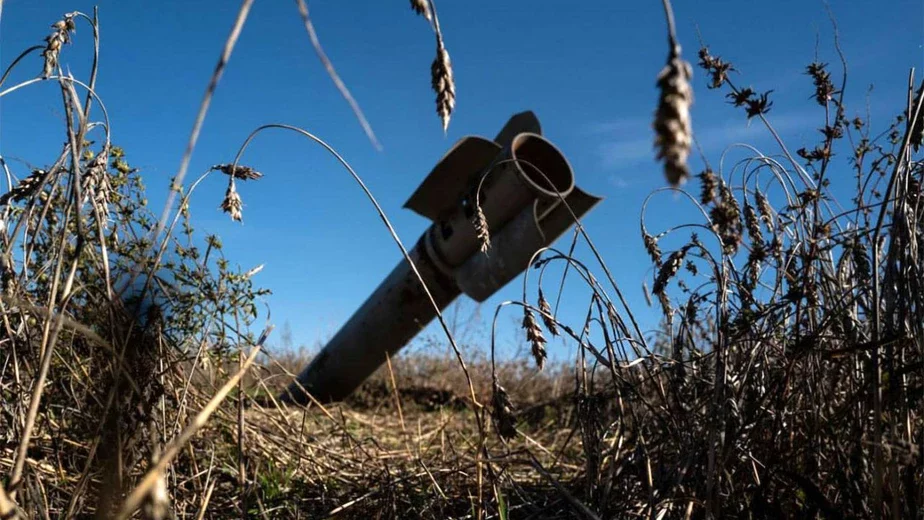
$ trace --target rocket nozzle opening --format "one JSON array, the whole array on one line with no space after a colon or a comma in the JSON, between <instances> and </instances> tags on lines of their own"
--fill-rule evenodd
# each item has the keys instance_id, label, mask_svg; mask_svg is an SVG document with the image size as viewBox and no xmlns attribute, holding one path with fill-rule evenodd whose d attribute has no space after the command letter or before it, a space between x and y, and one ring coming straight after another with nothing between
<instances>
[{"instance_id":1,"label":"rocket nozzle opening","mask_svg":"<svg viewBox=\"0 0 924 520\"><path fill-rule=\"evenodd\" d=\"M511 144L510 158L514 160L514 169L533 189L543 196L550 197L565 196L569 194L574 186L574 177L572 169L563 154L550 142L541 136L533 133L521 133L514 138Z\"/></svg>"}]
</instances>

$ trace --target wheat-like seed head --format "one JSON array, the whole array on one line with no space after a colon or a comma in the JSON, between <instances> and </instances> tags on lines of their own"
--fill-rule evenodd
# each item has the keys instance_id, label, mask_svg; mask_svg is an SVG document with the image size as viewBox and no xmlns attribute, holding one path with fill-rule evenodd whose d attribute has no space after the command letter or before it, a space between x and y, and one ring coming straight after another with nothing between
<instances>
[{"instance_id":1,"label":"wheat-like seed head","mask_svg":"<svg viewBox=\"0 0 924 520\"><path fill-rule=\"evenodd\" d=\"M93 203L99 212L102 222L104 225L108 222L109 212L109 206L111 201L112 187L108 170L109 152L109 146L107 145L95 156L87 162L82 185L85 197L92 197Z\"/></svg>"},{"instance_id":2,"label":"wheat-like seed head","mask_svg":"<svg viewBox=\"0 0 924 520\"><path fill-rule=\"evenodd\" d=\"M701 181L701 191L700 202L704 205L712 203L716 197L718 187L718 183L716 175L711 169L708 168L700 173L699 177Z\"/></svg>"},{"instance_id":3,"label":"wheat-like seed head","mask_svg":"<svg viewBox=\"0 0 924 520\"><path fill-rule=\"evenodd\" d=\"M558 336L559 332L549 303L544 296L542 289L539 289L538 303L542 320L548 331L554 336Z\"/></svg>"},{"instance_id":4,"label":"wheat-like seed head","mask_svg":"<svg viewBox=\"0 0 924 520\"><path fill-rule=\"evenodd\" d=\"M773 227L773 209L766 197L758 189L755 193L755 199L760 217L760 219L764 222L768 229L772 231Z\"/></svg>"},{"instance_id":5,"label":"wheat-like seed head","mask_svg":"<svg viewBox=\"0 0 924 520\"><path fill-rule=\"evenodd\" d=\"M547 355L546 350L544 345L546 341L539 326L531 312L528 308L524 307L524 318L522 324L527 334L527 339L531 345L532 354L540 371L543 369Z\"/></svg>"},{"instance_id":6,"label":"wheat-like seed head","mask_svg":"<svg viewBox=\"0 0 924 520\"><path fill-rule=\"evenodd\" d=\"M657 295L661 295L665 291L667 284L677 273L681 267L689 246L685 246L671 254L668 259L661 267L652 289L652 292Z\"/></svg>"},{"instance_id":7,"label":"wheat-like seed head","mask_svg":"<svg viewBox=\"0 0 924 520\"><path fill-rule=\"evenodd\" d=\"M854 270L858 287L866 287L871 278L872 267L870 262L866 245L862 240L854 239L851 249L851 254L854 264Z\"/></svg>"},{"instance_id":8,"label":"wheat-like seed head","mask_svg":"<svg viewBox=\"0 0 924 520\"><path fill-rule=\"evenodd\" d=\"M475 213L473 220L473 224L480 247L480 253L487 253L491 246L490 233L486 217L481 207L476 204Z\"/></svg>"},{"instance_id":9,"label":"wheat-like seed head","mask_svg":"<svg viewBox=\"0 0 924 520\"><path fill-rule=\"evenodd\" d=\"M716 231L720 236L722 240L724 249L727 254L735 254L742 239L741 233L742 229L740 207L730 188L724 182L720 184L720 197L719 202L710 210L710 216Z\"/></svg>"},{"instance_id":10,"label":"wheat-like seed head","mask_svg":"<svg viewBox=\"0 0 924 520\"><path fill-rule=\"evenodd\" d=\"M31 197L37 193L41 187L42 180L47 173L46 170L36 169L27 177L23 179L10 191L0 197L0 206L8 204L10 200L17 202Z\"/></svg>"},{"instance_id":11,"label":"wheat-like seed head","mask_svg":"<svg viewBox=\"0 0 924 520\"><path fill-rule=\"evenodd\" d=\"M242 200L236 189L236 188L233 176L230 181L223 201L220 207L224 212L230 214L232 220L240 222L242 221Z\"/></svg>"},{"instance_id":12,"label":"wheat-like seed head","mask_svg":"<svg viewBox=\"0 0 924 520\"><path fill-rule=\"evenodd\" d=\"M505 389L495 380L492 389L492 407L491 414L499 435L504 439L511 439L515 437L517 432L515 426L517 422L513 405Z\"/></svg>"},{"instance_id":13,"label":"wheat-like seed head","mask_svg":"<svg viewBox=\"0 0 924 520\"><path fill-rule=\"evenodd\" d=\"M746 203L744 209L746 227L751 241L754 244L762 242L762 236L759 219L757 213L751 205Z\"/></svg>"},{"instance_id":14,"label":"wheat-like seed head","mask_svg":"<svg viewBox=\"0 0 924 520\"><path fill-rule=\"evenodd\" d=\"M59 54L63 45L70 42L70 33L75 31L74 14L66 14L63 19L56 22L50 26L56 30L45 38L46 46L42 54L44 60L43 79L46 79L52 75L59 62Z\"/></svg>"},{"instance_id":15,"label":"wheat-like seed head","mask_svg":"<svg viewBox=\"0 0 924 520\"><path fill-rule=\"evenodd\" d=\"M774 234L772 239L769 244L769 248L770 252L777 261L778 263L782 263L783 259L783 245L781 237L777 234Z\"/></svg>"},{"instance_id":16,"label":"wheat-like seed head","mask_svg":"<svg viewBox=\"0 0 924 520\"><path fill-rule=\"evenodd\" d=\"M747 267L748 278L747 281L751 288L756 287L759 278L762 262L766 259L767 253L766 247L762 241L758 241L753 244L748 256Z\"/></svg>"},{"instance_id":17,"label":"wheat-like seed head","mask_svg":"<svg viewBox=\"0 0 924 520\"><path fill-rule=\"evenodd\" d=\"M258 180L264 175L260 172L255 170L251 167L242 165L237 165L236 167L232 164L220 164L212 166L211 170L216 170L240 180Z\"/></svg>"},{"instance_id":18,"label":"wheat-like seed head","mask_svg":"<svg viewBox=\"0 0 924 520\"><path fill-rule=\"evenodd\" d=\"M432 20L432 16L428 1L429 0L410 0L411 8L416 13L421 16L423 16L426 20L430 21Z\"/></svg>"},{"instance_id":19,"label":"wheat-like seed head","mask_svg":"<svg viewBox=\"0 0 924 520\"><path fill-rule=\"evenodd\" d=\"M437 48L436 57L431 66L431 81L432 87L436 94L436 102L437 112L441 119L444 131L447 132L450 119L455 103L455 87L449 54L445 48L442 37L438 32L437 35Z\"/></svg>"},{"instance_id":20,"label":"wheat-like seed head","mask_svg":"<svg viewBox=\"0 0 924 520\"><path fill-rule=\"evenodd\" d=\"M667 64L658 76L657 85L660 91L659 102L653 126L656 133L655 145L657 149L657 158L664 160L664 171L668 181L673 186L681 185L689 176L687 161L692 143L692 133L690 107L693 101L693 92L690 83L692 76L692 66L681 58L679 46L674 46Z\"/></svg>"},{"instance_id":21,"label":"wheat-like seed head","mask_svg":"<svg viewBox=\"0 0 924 520\"><path fill-rule=\"evenodd\" d=\"M660 266L662 253L658 245L657 239L650 235L643 229L642 234L645 248L655 265Z\"/></svg>"}]
</instances>

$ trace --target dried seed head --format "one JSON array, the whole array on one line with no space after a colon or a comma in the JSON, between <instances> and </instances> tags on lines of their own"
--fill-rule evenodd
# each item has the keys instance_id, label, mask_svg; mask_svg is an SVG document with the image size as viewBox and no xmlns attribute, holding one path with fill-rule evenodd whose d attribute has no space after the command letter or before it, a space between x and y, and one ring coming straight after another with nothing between
<instances>
[{"instance_id":1,"label":"dried seed head","mask_svg":"<svg viewBox=\"0 0 924 520\"><path fill-rule=\"evenodd\" d=\"M857 282L857 287L867 287L871 279L871 263L869 259L867 246L863 241L856 239L852 245L852 254Z\"/></svg>"},{"instance_id":2,"label":"dried seed head","mask_svg":"<svg viewBox=\"0 0 924 520\"><path fill-rule=\"evenodd\" d=\"M11 296L14 291L14 286L15 274L12 261L9 253L0 255L0 288L5 296ZM6 223L2 222L0 232L6 233Z\"/></svg>"},{"instance_id":3,"label":"dried seed head","mask_svg":"<svg viewBox=\"0 0 924 520\"><path fill-rule=\"evenodd\" d=\"M437 33L437 50L436 57L431 66L431 85L436 94L436 100L437 112L441 119L444 131L447 132L450 119L455 103L455 88L450 58L445 46L441 35Z\"/></svg>"},{"instance_id":4,"label":"dried seed head","mask_svg":"<svg viewBox=\"0 0 924 520\"><path fill-rule=\"evenodd\" d=\"M820 145L810 150L804 147L798 149L796 153L809 163L817 161L823 161L831 158L833 155L831 147L826 145Z\"/></svg>"},{"instance_id":5,"label":"dried seed head","mask_svg":"<svg viewBox=\"0 0 924 520\"><path fill-rule=\"evenodd\" d=\"M910 143L916 153L924 143L924 107L920 107L924 98L924 86L918 90L914 103L912 105L912 111L909 117L913 117L916 110L917 116L911 125L910 136Z\"/></svg>"},{"instance_id":6,"label":"dried seed head","mask_svg":"<svg viewBox=\"0 0 924 520\"><path fill-rule=\"evenodd\" d=\"M235 184L233 178L232 178L226 191L225 197L220 207L224 212L230 214L232 220L240 222L242 221L242 200L239 194L237 193Z\"/></svg>"},{"instance_id":7,"label":"dried seed head","mask_svg":"<svg viewBox=\"0 0 924 520\"><path fill-rule=\"evenodd\" d=\"M727 81L728 71L735 70L731 64L726 62L720 57L711 55L707 47L703 46L698 53L700 59L699 66L709 72L712 78L709 88L713 89L721 87Z\"/></svg>"},{"instance_id":8,"label":"dried seed head","mask_svg":"<svg viewBox=\"0 0 924 520\"><path fill-rule=\"evenodd\" d=\"M747 282L751 288L756 287L759 278L762 262L766 259L767 253L766 247L762 241L759 241L754 243L749 255L746 267L747 275L748 275Z\"/></svg>"},{"instance_id":9,"label":"dried seed head","mask_svg":"<svg viewBox=\"0 0 924 520\"><path fill-rule=\"evenodd\" d=\"M232 164L220 164L212 166L211 170L215 171L216 170L240 180L257 180L262 178L263 174L248 166L238 165L236 167Z\"/></svg>"},{"instance_id":10,"label":"dried seed head","mask_svg":"<svg viewBox=\"0 0 924 520\"><path fill-rule=\"evenodd\" d=\"M778 263L782 263L783 253L783 245L780 236L774 234L769 246L770 251Z\"/></svg>"},{"instance_id":11,"label":"dried seed head","mask_svg":"<svg viewBox=\"0 0 924 520\"><path fill-rule=\"evenodd\" d=\"M665 290L668 283L677 273L681 267L689 246L686 246L673 252L668 259L660 269L653 286L652 292L657 295L661 295Z\"/></svg>"},{"instance_id":12,"label":"dried seed head","mask_svg":"<svg viewBox=\"0 0 924 520\"><path fill-rule=\"evenodd\" d=\"M540 371L543 369L547 355L546 350L544 345L546 341L539 326L531 312L527 307L524 307L524 318L522 325L527 334L527 340L531 343L532 354Z\"/></svg>"},{"instance_id":13,"label":"dried seed head","mask_svg":"<svg viewBox=\"0 0 924 520\"><path fill-rule=\"evenodd\" d=\"M697 316L698 312L697 301L695 297L689 299L687 304L685 307L684 318L688 324L693 324L697 322Z\"/></svg>"},{"instance_id":14,"label":"dried seed head","mask_svg":"<svg viewBox=\"0 0 924 520\"><path fill-rule=\"evenodd\" d=\"M836 94L836 90L830 76L830 73L826 70L827 64L825 63L813 62L806 67L806 73L812 77L815 88L815 92L814 96L817 103L822 106L827 106L828 102L832 100L834 95Z\"/></svg>"},{"instance_id":15,"label":"dried seed head","mask_svg":"<svg viewBox=\"0 0 924 520\"><path fill-rule=\"evenodd\" d=\"M473 219L473 223L480 246L480 253L487 253L491 246L490 235L488 224L482 208L476 204L475 207L475 213Z\"/></svg>"},{"instance_id":16,"label":"dried seed head","mask_svg":"<svg viewBox=\"0 0 924 520\"><path fill-rule=\"evenodd\" d=\"M493 383L492 402L492 409L491 414L498 432L503 439L513 439L516 435L516 420L515 411L506 390L495 380Z\"/></svg>"},{"instance_id":17,"label":"dried seed head","mask_svg":"<svg viewBox=\"0 0 924 520\"><path fill-rule=\"evenodd\" d=\"M549 303L544 296L542 289L539 289L538 303L542 320L548 331L554 336L558 336L559 332Z\"/></svg>"},{"instance_id":18,"label":"dried seed head","mask_svg":"<svg viewBox=\"0 0 924 520\"><path fill-rule=\"evenodd\" d=\"M762 243L762 235L759 220L757 214L752 206L746 203L744 209L746 226L750 239L753 244Z\"/></svg>"},{"instance_id":19,"label":"dried seed head","mask_svg":"<svg viewBox=\"0 0 924 520\"><path fill-rule=\"evenodd\" d=\"M731 191L725 183L722 183L720 189L720 201L714 206L710 212L710 217L717 232L721 238L723 243L723 248L726 254L735 254L742 239L741 233L742 229L740 208Z\"/></svg>"},{"instance_id":20,"label":"dried seed head","mask_svg":"<svg viewBox=\"0 0 924 520\"><path fill-rule=\"evenodd\" d=\"M773 220L773 209L766 197L758 189L755 193L755 199L758 207L758 211L761 219L765 224L769 230L772 230Z\"/></svg>"},{"instance_id":21,"label":"dried seed head","mask_svg":"<svg viewBox=\"0 0 924 520\"><path fill-rule=\"evenodd\" d=\"M92 197L93 203L97 209L104 224L108 221L109 213L109 205L111 201L112 187L108 170L108 165L110 150L107 144L99 153L87 162L82 187L85 197Z\"/></svg>"},{"instance_id":22,"label":"dried seed head","mask_svg":"<svg viewBox=\"0 0 924 520\"><path fill-rule=\"evenodd\" d=\"M824 136L826 140L830 140L839 139L843 137L844 126L839 122L833 125L826 125L822 128L818 129Z\"/></svg>"},{"instance_id":23,"label":"dried seed head","mask_svg":"<svg viewBox=\"0 0 924 520\"><path fill-rule=\"evenodd\" d=\"M698 275L698 268L694 262L688 260L685 265L686 270L692 274L694 276Z\"/></svg>"},{"instance_id":24,"label":"dried seed head","mask_svg":"<svg viewBox=\"0 0 924 520\"><path fill-rule=\"evenodd\" d=\"M770 90L748 100L745 105L745 109L748 119L760 115L768 113L773 104L773 102L769 100L769 95L774 90Z\"/></svg>"},{"instance_id":25,"label":"dried seed head","mask_svg":"<svg viewBox=\"0 0 924 520\"><path fill-rule=\"evenodd\" d=\"M673 49L667 64L658 76L657 85L660 90L659 102L653 125L656 133L655 145L657 149L657 159L664 159L664 169L668 182L673 186L677 186L684 182L689 175L687 161L692 143L692 135L690 107L693 101L693 92L689 82L692 76L692 69L689 63L680 58L679 46Z\"/></svg>"},{"instance_id":26,"label":"dried seed head","mask_svg":"<svg viewBox=\"0 0 924 520\"><path fill-rule=\"evenodd\" d=\"M662 253L658 245L657 239L648 234L643 227L642 233L644 245L647 252L656 266L660 266Z\"/></svg>"},{"instance_id":27,"label":"dried seed head","mask_svg":"<svg viewBox=\"0 0 924 520\"><path fill-rule=\"evenodd\" d=\"M44 64L42 78L46 79L52 75L59 62L59 54L63 45L70 42L70 33L75 32L74 13L64 15L64 19L55 22L51 27L56 30L45 38L46 46L42 54L44 60Z\"/></svg>"},{"instance_id":28,"label":"dried seed head","mask_svg":"<svg viewBox=\"0 0 924 520\"><path fill-rule=\"evenodd\" d=\"M429 21L433 20L432 19L431 11L430 9L428 0L410 0L411 8L416 13Z\"/></svg>"},{"instance_id":29,"label":"dried seed head","mask_svg":"<svg viewBox=\"0 0 924 520\"><path fill-rule=\"evenodd\" d=\"M746 87L741 89L732 89L732 92L725 95L730 101L728 102L732 104L736 107L740 107L745 106L752 102L756 93L751 87Z\"/></svg>"},{"instance_id":30,"label":"dried seed head","mask_svg":"<svg viewBox=\"0 0 924 520\"><path fill-rule=\"evenodd\" d=\"M717 192L718 184L717 178L715 174L712 170L707 168L707 169L700 173L699 177L701 181L701 195L700 200L702 204L706 205L711 203L715 200Z\"/></svg>"},{"instance_id":31,"label":"dried seed head","mask_svg":"<svg viewBox=\"0 0 924 520\"><path fill-rule=\"evenodd\" d=\"M17 202L34 196L40 189L42 185L42 180L47 173L45 170L36 169L27 177L23 179L9 192L0 196L0 206L8 204L10 200Z\"/></svg>"}]
</instances>

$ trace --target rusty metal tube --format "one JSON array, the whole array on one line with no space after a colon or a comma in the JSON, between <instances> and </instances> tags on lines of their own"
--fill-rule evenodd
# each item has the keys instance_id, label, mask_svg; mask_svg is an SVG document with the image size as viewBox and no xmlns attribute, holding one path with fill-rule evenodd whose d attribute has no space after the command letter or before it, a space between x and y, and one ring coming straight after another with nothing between
<instances>
[{"instance_id":1,"label":"rusty metal tube","mask_svg":"<svg viewBox=\"0 0 924 520\"><path fill-rule=\"evenodd\" d=\"M600 200L576 188L573 172L564 155L539 133L541 128L534 114L525 111L512 117L493 141L473 136L463 138L440 160L404 206L433 221L409 254L438 308L442 310L463 292L479 301L484 301L525 269L533 252L554 240ZM391 356L403 347L436 317L437 311L408 262L402 260L280 397L284 403L308 404L310 395L323 402L343 400ZM476 192L494 241L487 257L479 251L480 245L474 226Z\"/></svg>"},{"instance_id":2,"label":"rusty metal tube","mask_svg":"<svg viewBox=\"0 0 924 520\"><path fill-rule=\"evenodd\" d=\"M538 198L558 200L558 193L565 197L574 189L574 177L572 169L563 154L550 142L538 134L519 133L482 175L486 174L478 202L492 231L500 229ZM474 193L455 209L449 216L438 223L439 232L435 237L434 247L440 252L442 262L453 268L462 265L478 251L480 245L472 223L474 209Z\"/></svg>"},{"instance_id":3,"label":"rusty metal tube","mask_svg":"<svg viewBox=\"0 0 924 520\"><path fill-rule=\"evenodd\" d=\"M339 401L349 395L385 361L386 352L391 357L434 319L436 312L407 261L402 260L330 341L280 397L286 403L308 404L309 400L303 388L321 402ZM444 310L461 292L452 280L440 272L428 256L422 237L409 254L439 307Z\"/></svg>"},{"instance_id":4,"label":"rusty metal tube","mask_svg":"<svg viewBox=\"0 0 924 520\"><path fill-rule=\"evenodd\" d=\"M453 270L453 277L463 293L479 302L484 301L529 267L529 262L534 253L541 248L549 245L574 224L574 217L580 218L602 200L575 187L565 199L567 209L559 199L536 200L525 208L493 236L490 253L472 255L464 264Z\"/></svg>"}]
</instances>

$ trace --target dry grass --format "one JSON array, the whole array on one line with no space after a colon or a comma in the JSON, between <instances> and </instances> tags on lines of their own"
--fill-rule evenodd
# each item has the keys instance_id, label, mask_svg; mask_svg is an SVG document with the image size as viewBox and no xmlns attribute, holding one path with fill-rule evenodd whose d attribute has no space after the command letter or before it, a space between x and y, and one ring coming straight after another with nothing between
<instances>
[{"instance_id":1,"label":"dry grass","mask_svg":"<svg viewBox=\"0 0 924 520\"><path fill-rule=\"evenodd\" d=\"M370 192L342 157L316 136L290 125L268 124L251 134L232 163L217 164L188 186L182 180L211 97L250 8L245 0L208 89L173 189L181 204L158 218L146 207L140 177L109 138L108 116L94 91L96 69L85 82L61 74L70 32L78 22L97 28L96 17L71 12L56 23L49 39L18 56L42 51L45 61L39 76L0 90L0 96L42 81L59 84L68 138L49 169L19 175L0 160L9 185L0 201L5 232L0 235L0 515L4 518L227 518L232 516L266 518L719 518L912 518L924 504L924 256L924 165L918 156L924 122L920 88L911 77L903 114L887 128L873 131L863 119L845 116L846 59L837 73L818 61L807 66L812 100L820 109L819 144L791 153L773 129L770 94L735 86L732 64L701 48L700 66L743 116L760 122L779 145L773 156L752 148L744 160L700 173L700 197L666 187L644 201L640 224L642 241L654 264L652 285L665 319L657 336L644 335L586 229L580 226L569 251L540 250L523 281L522 300L503 303L495 312L489 356L463 351L442 314L446 356L416 352L390 361L343 404L287 409L274 399L307 362L307 354L264 350L271 325L254 334L255 273L230 270L217 237L194 237L187 205L203 178L217 171L230 178L224 209L239 221L242 202L235 181L258 180L263 174L237 163L253 136L267 129L291 130L326 148L343 164L378 210L406 259L407 252ZM656 125L670 181L688 176L690 85L670 21L670 62L662 81ZM523 313L523 337L532 354L501 363L494 356L498 318L511 309ZM646 218L662 193L679 193L703 218L650 233ZM557 295L568 284L590 288L585 320L575 325L558 321ZM449 58L437 56L433 81L444 129L455 105ZM545 360L546 332L563 337L573 349L574 361L560 366ZM434 2L411 2L413 10L430 21L444 54ZM579 239L590 245L594 257L586 262L570 254ZM662 253L662 240L680 236L681 247ZM836 200L834 182L840 194L853 187L851 202ZM565 265L561 279L546 274L552 265Z\"/></svg>"}]
</instances>

